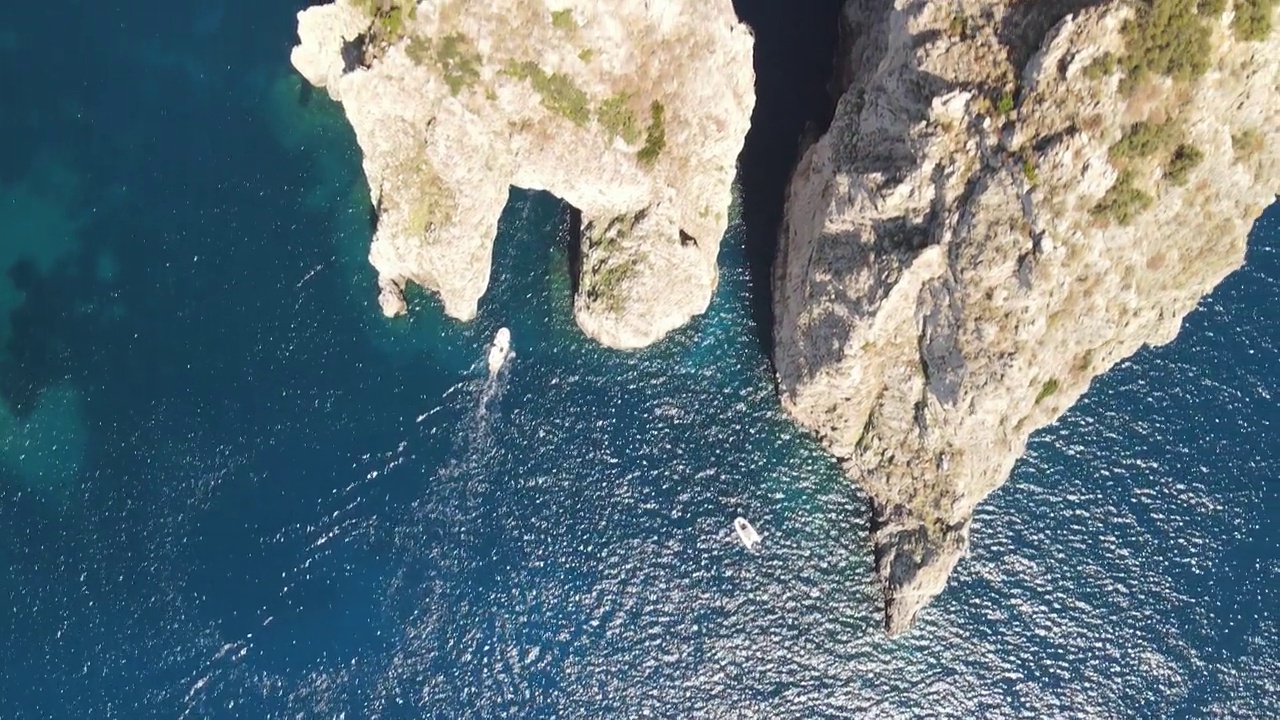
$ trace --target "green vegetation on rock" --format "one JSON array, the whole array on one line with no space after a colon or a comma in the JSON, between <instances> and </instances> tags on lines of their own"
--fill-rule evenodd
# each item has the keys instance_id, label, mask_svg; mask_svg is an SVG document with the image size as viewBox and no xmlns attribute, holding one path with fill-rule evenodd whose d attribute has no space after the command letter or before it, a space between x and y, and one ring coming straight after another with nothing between
<instances>
[{"instance_id":1,"label":"green vegetation on rock","mask_svg":"<svg viewBox=\"0 0 1280 720\"><path fill-rule=\"evenodd\" d=\"M1037 396L1035 401L1037 404L1056 393L1059 388L1059 381L1055 378L1051 378L1043 384Z\"/></svg>"},{"instance_id":2,"label":"green vegetation on rock","mask_svg":"<svg viewBox=\"0 0 1280 720\"><path fill-rule=\"evenodd\" d=\"M1261 152L1265 142L1262 133L1255 128L1246 128L1232 135L1232 146L1237 161L1251 159Z\"/></svg>"},{"instance_id":3,"label":"green vegetation on rock","mask_svg":"<svg viewBox=\"0 0 1280 720\"><path fill-rule=\"evenodd\" d=\"M1140 121L1129 126L1121 138L1110 148L1109 153L1113 160L1131 160L1137 158L1148 157L1162 150L1172 144L1176 132L1171 123L1156 124L1144 121Z\"/></svg>"},{"instance_id":4,"label":"green vegetation on rock","mask_svg":"<svg viewBox=\"0 0 1280 720\"><path fill-rule=\"evenodd\" d=\"M461 33L453 33L441 39L435 53L435 58L448 85L452 94L456 95L464 88L479 82L482 59L467 36Z\"/></svg>"},{"instance_id":5,"label":"green vegetation on rock","mask_svg":"<svg viewBox=\"0 0 1280 720\"><path fill-rule=\"evenodd\" d=\"M407 55L415 64L424 65L431 61L433 56L431 40L416 35L411 37L405 47L405 51Z\"/></svg>"},{"instance_id":6,"label":"green vegetation on rock","mask_svg":"<svg viewBox=\"0 0 1280 720\"><path fill-rule=\"evenodd\" d=\"M399 186L407 190L397 200L405 215L408 231L418 237L428 235L430 230L445 224L452 218L457 206L455 195L435 170L423 151L407 155L399 160L389 174Z\"/></svg>"},{"instance_id":7,"label":"green vegetation on rock","mask_svg":"<svg viewBox=\"0 0 1280 720\"><path fill-rule=\"evenodd\" d=\"M508 61L502 72L509 76L528 81L540 96L542 103L547 109L560 115L580 126L586 125L591 117L589 98L584 91L577 87L569 76L562 73L548 73L534 61L518 62Z\"/></svg>"},{"instance_id":8,"label":"green vegetation on rock","mask_svg":"<svg viewBox=\"0 0 1280 720\"><path fill-rule=\"evenodd\" d=\"M642 163L651 164L656 161L665 148L666 141L665 128L665 110L663 104L657 100L653 100L650 106L650 124L647 130L645 142L637 157Z\"/></svg>"},{"instance_id":9,"label":"green vegetation on rock","mask_svg":"<svg viewBox=\"0 0 1280 720\"><path fill-rule=\"evenodd\" d=\"M637 273L641 259L624 251L624 239L631 235L644 212L631 215L620 215L603 224L593 224L584 230L584 257L590 264L590 270L583 275L583 289L586 297L593 303L599 303L613 313L621 312L624 307L623 287Z\"/></svg>"},{"instance_id":10,"label":"green vegetation on rock","mask_svg":"<svg viewBox=\"0 0 1280 720\"><path fill-rule=\"evenodd\" d=\"M590 63L594 57L595 51L591 48L584 48L577 54L580 60L585 63Z\"/></svg>"},{"instance_id":11,"label":"green vegetation on rock","mask_svg":"<svg viewBox=\"0 0 1280 720\"><path fill-rule=\"evenodd\" d=\"M1271 30L1271 19L1274 0L1235 0L1234 7L1235 14L1231 24L1236 38L1245 41L1260 41L1266 38Z\"/></svg>"},{"instance_id":12,"label":"green vegetation on rock","mask_svg":"<svg viewBox=\"0 0 1280 720\"><path fill-rule=\"evenodd\" d=\"M1153 197L1137 187L1135 174L1130 170L1121 171L1115 183L1103 196L1090 212L1093 216L1101 220L1123 225L1127 224L1152 205Z\"/></svg>"},{"instance_id":13,"label":"green vegetation on rock","mask_svg":"<svg viewBox=\"0 0 1280 720\"><path fill-rule=\"evenodd\" d=\"M1035 185L1038 179L1038 174L1036 170L1033 157L1029 156L1023 156L1022 165L1022 171L1024 176L1028 183Z\"/></svg>"},{"instance_id":14,"label":"green vegetation on rock","mask_svg":"<svg viewBox=\"0 0 1280 720\"><path fill-rule=\"evenodd\" d=\"M1098 80L1108 76L1115 72L1117 65L1115 56L1109 52L1105 52L1097 57L1086 66L1084 72L1089 79Z\"/></svg>"},{"instance_id":15,"label":"green vegetation on rock","mask_svg":"<svg viewBox=\"0 0 1280 720\"><path fill-rule=\"evenodd\" d=\"M577 29L578 25L572 9L566 9L551 12L553 27L566 31L572 31Z\"/></svg>"},{"instance_id":16,"label":"green vegetation on rock","mask_svg":"<svg viewBox=\"0 0 1280 720\"><path fill-rule=\"evenodd\" d=\"M1188 172L1203 160L1203 152L1193 145L1187 144L1181 144L1175 150L1166 168L1166 178L1175 185L1184 185L1187 181Z\"/></svg>"},{"instance_id":17,"label":"green vegetation on rock","mask_svg":"<svg viewBox=\"0 0 1280 720\"><path fill-rule=\"evenodd\" d=\"M605 100L596 112L597 119L601 126L613 135L620 137L627 143L632 144L639 140L640 132L635 114L630 107L632 94L624 92L619 92Z\"/></svg>"},{"instance_id":18,"label":"green vegetation on rock","mask_svg":"<svg viewBox=\"0 0 1280 720\"><path fill-rule=\"evenodd\" d=\"M465 88L476 84L480 79L480 69L482 65L482 57L475 49L470 39L462 33L451 33L434 44L431 39L418 36L411 37L405 47L405 52L413 62L423 66L433 62L439 68L452 94L456 95Z\"/></svg>"},{"instance_id":19,"label":"green vegetation on rock","mask_svg":"<svg viewBox=\"0 0 1280 720\"><path fill-rule=\"evenodd\" d=\"M376 42L389 45L399 40L404 35L407 21L413 19L416 14L416 0L353 0L353 6L373 19L374 23L371 27L371 34Z\"/></svg>"},{"instance_id":20,"label":"green vegetation on rock","mask_svg":"<svg viewBox=\"0 0 1280 720\"><path fill-rule=\"evenodd\" d=\"M615 313L620 312L624 306L622 295L620 291L623 285L635 275L639 262L633 258L620 261L606 265L597 271L587 291L588 298L594 302L602 302L606 308Z\"/></svg>"},{"instance_id":21,"label":"green vegetation on rock","mask_svg":"<svg viewBox=\"0 0 1280 720\"><path fill-rule=\"evenodd\" d=\"M1124 29L1128 50L1121 62L1126 74L1121 88L1126 92L1130 92L1149 75L1167 76L1180 81L1190 80L1200 76L1208 69L1211 51L1211 28L1205 19L1211 16L1212 4L1199 0L1144 0L1137 4L1134 18L1127 22Z\"/></svg>"},{"instance_id":22,"label":"green vegetation on rock","mask_svg":"<svg viewBox=\"0 0 1280 720\"><path fill-rule=\"evenodd\" d=\"M1004 90L998 99L996 105L996 112L1001 116L1010 114L1014 109L1016 104L1012 91Z\"/></svg>"}]
</instances>

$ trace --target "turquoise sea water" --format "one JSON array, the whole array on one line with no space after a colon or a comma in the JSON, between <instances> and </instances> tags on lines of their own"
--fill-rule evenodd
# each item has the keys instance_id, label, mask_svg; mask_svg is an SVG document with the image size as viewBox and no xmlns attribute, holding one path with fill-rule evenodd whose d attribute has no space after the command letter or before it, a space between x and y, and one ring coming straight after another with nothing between
<instances>
[{"instance_id":1,"label":"turquoise sea water","mask_svg":"<svg viewBox=\"0 0 1280 720\"><path fill-rule=\"evenodd\" d=\"M365 254L371 227L357 149L339 111L321 94L309 93L286 65L298 2L130 3L6 3L0 16L0 320L0 715L7 718L936 717L1273 717L1280 713L1280 480L1280 211L1273 207L1252 232L1248 261L1193 313L1173 346L1145 351L1104 377L1062 421L1037 435L1011 481L978 512L973 553L909 636L884 639L865 540L864 498L777 408L760 328L768 307L761 286L777 195L804 121L821 116L822 79L796 81L829 60L832 3L739 3L758 31L762 106L743 163L742 197L721 257L722 281L710 313L654 349L626 355L589 344L572 324L565 252L568 215L550 196L515 192L498 235L493 285L472 325L444 320L434 300L418 294L409 320L389 323L378 315ZM496 383L482 369L484 343L501 324L512 328L517 356ZM765 552L751 557L734 544L730 521L748 515L765 535Z\"/></svg>"}]
</instances>

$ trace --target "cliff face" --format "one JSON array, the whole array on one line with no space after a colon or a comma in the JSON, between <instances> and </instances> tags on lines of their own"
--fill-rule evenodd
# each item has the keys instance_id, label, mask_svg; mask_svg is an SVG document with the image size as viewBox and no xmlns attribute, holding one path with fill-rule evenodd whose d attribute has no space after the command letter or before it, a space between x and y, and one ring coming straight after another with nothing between
<instances>
[{"instance_id":1,"label":"cliff face","mask_svg":"<svg viewBox=\"0 0 1280 720\"><path fill-rule=\"evenodd\" d=\"M455 0L340 0L299 13L299 43L291 61L308 80L340 101L355 131L379 222L369 256L379 275L381 307L389 317L406 311L402 291L410 281L439 293L447 313L464 321L473 317L488 281L496 225L511 186L550 191L582 211L583 231L575 315L584 332L609 346L627 348L647 345L706 309L717 280L716 255L726 225L735 168L754 104L751 34L734 16L730 0L506 0L484 3Z\"/></svg>"},{"instance_id":2,"label":"cliff face","mask_svg":"<svg viewBox=\"0 0 1280 720\"><path fill-rule=\"evenodd\" d=\"M886 631L900 633L939 591L968 545L973 508L1008 477L1031 432L1059 418L1098 375L1145 344L1167 344L1200 298L1243 261L1247 230L1280 186L1280 33L1266 28L1241 33L1229 3L1188 18L1169 65L1129 5L1108 1L1066 16L1064 4L850 0L844 12L850 45L840 73L847 86L828 132L804 154L791 183L775 274L775 359L784 407L814 433L870 495L877 572L884 590ZM1236 2L1255 14L1273 11L1269 1ZM1182 12L1196 12L1196 2L1172 1Z\"/></svg>"}]
</instances>

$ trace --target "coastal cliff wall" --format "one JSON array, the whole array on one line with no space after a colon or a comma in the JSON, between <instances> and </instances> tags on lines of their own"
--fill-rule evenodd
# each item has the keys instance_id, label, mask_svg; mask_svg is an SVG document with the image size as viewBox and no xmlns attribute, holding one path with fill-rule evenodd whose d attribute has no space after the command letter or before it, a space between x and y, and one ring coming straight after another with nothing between
<instances>
[{"instance_id":1,"label":"coastal cliff wall","mask_svg":"<svg viewBox=\"0 0 1280 720\"><path fill-rule=\"evenodd\" d=\"M403 290L411 282L438 293L449 316L471 320L488 283L495 230L511 186L550 191L582 211L581 262L574 305L576 321L586 334L613 348L646 346L705 310L717 282L716 257L727 223L734 175L754 105L752 35L735 17L730 0L504 0L484 4L457 0L339 0L300 12L293 66L339 101L355 131L378 220L369 258L379 274L380 306L388 317L406 312Z\"/></svg>"},{"instance_id":2,"label":"coastal cliff wall","mask_svg":"<svg viewBox=\"0 0 1280 720\"><path fill-rule=\"evenodd\" d=\"M1032 431L1054 421L1085 392L1093 378L1146 344L1169 343L1196 302L1243 262L1248 228L1280 188L1280 41L1271 0L1158 0L1145 8L1118 2L1041 3L850 0L845 9L847 49L837 73L846 87L829 130L805 152L791 181L775 270L775 361L782 404L799 423L812 430L871 498L876 569L884 591L886 631L896 635L941 589L968 545L973 508L1006 479Z\"/></svg>"}]
</instances>

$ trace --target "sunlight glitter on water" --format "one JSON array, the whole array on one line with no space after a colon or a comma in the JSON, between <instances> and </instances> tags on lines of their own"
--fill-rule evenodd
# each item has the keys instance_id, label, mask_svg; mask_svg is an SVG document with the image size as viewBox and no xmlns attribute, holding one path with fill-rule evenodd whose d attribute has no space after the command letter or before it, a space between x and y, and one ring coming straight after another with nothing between
<instances>
[{"instance_id":1,"label":"sunlight glitter on water","mask_svg":"<svg viewBox=\"0 0 1280 720\"><path fill-rule=\"evenodd\" d=\"M585 340L571 319L564 210L547 195L516 193L497 242L493 285L472 325L444 319L435 300L416 294L412 316L392 323L378 315L368 261L368 199L352 137L333 103L305 90L280 57L293 12L230 0L191 7L173 3L86 7L86 22L125 34L92 33L67 50L113 57L49 64L12 88L14 103L39 113L0 113L4 134L60 147L64 184L17 144L0 148L0 190L44 199L14 223L62 237L24 276L0 379L0 563L0 697L12 718L847 717L1275 716L1280 713L1276 486L1280 337L1280 211L1273 209L1255 229L1247 265L1201 305L1173 346L1144 352L1099 381L1077 408L1035 438L1009 484L978 511L972 555L912 633L892 643L882 636L867 547L864 497L779 409L752 308L759 296L741 216L724 243L721 284L709 314L644 353L612 353ZM482 360L496 327L511 327L518 355L491 386ZM746 515L765 537L759 556L743 552L730 523ZM40 3L5 6L32 15L15 26L57 29ZM32 252L6 247L5 263Z\"/></svg>"}]
</instances>

